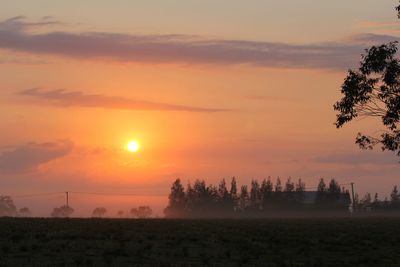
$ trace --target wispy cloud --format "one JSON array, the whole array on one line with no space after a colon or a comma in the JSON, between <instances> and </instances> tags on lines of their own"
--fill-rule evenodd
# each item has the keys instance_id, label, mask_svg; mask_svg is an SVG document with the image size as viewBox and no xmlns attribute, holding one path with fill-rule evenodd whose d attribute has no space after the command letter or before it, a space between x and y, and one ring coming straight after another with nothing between
<instances>
[{"instance_id":1,"label":"wispy cloud","mask_svg":"<svg viewBox=\"0 0 400 267\"><path fill-rule=\"evenodd\" d=\"M9 149L0 154L0 172L10 174L31 172L36 170L40 165L65 156L70 153L73 147L73 143L69 140L61 140L56 142L40 143L32 143L22 144L11 149Z\"/></svg>"},{"instance_id":2,"label":"wispy cloud","mask_svg":"<svg viewBox=\"0 0 400 267\"><path fill-rule=\"evenodd\" d=\"M369 45L385 43L389 42L398 41L400 38L398 37L386 34L385 34L384 34L364 33L366 34L362 34L354 35L349 38L351 42L355 43L364 44L369 44Z\"/></svg>"},{"instance_id":3,"label":"wispy cloud","mask_svg":"<svg viewBox=\"0 0 400 267\"><path fill-rule=\"evenodd\" d=\"M189 106L179 105L164 103L144 101L141 101L123 97L115 96L107 96L99 94L88 94L78 91L67 91L63 89L53 90L43 90L39 88L35 88L26 90L18 92L19 95L28 97L32 100L36 101L35 103L48 105L68 107L69 106L113 109L136 110L148 110L171 111L202 112L215 112L228 111L224 109L208 108Z\"/></svg>"},{"instance_id":4,"label":"wispy cloud","mask_svg":"<svg viewBox=\"0 0 400 267\"><path fill-rule=\"evenodd\" d=\"M345 43L341 42L306 44L294 44L271 42L262 42L242 40L207 39L186 35L145 35L123 34L104 32L87 32L75 33L59 31L51 31L43 33L34 33L29 30L33 27L44 26L51 24L55 24L59 22L46 19L38 22L27 22L22 16L0 22L0 48L39 54L47 54L82 59L103 59L127 62L165 63L180 64L203 64L234 65L243 64L264 67L295 68L346 69L358 63L360 54L366 46L359 43Z\"/></svg>"}]
</instances>

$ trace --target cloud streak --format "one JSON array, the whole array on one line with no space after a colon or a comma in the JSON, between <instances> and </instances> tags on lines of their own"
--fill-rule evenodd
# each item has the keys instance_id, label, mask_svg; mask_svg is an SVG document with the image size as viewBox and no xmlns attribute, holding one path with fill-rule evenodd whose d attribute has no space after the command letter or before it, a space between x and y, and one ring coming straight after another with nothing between
<instances>
[{"instance_id":1,"label":"cloud streak","mask_svg":"<svg viewBox=\"0 0 400 267\"><path fill-rule=\"evenodd\" d=\"M74 33L59 31L52 31L44 33L31 33L30 28L56 24L60 22L44 20L34 23L26 22L22 16L0 22L0 48L39 54L53 55L80 59L111 60L125 62L154 63L183 64L248 65L263 67L294 68L311 68L341 70L355 65L359 60L359 55L366 46L357 42L340 43L292 44L272 42L263 42L240 40L205 39L188 35L144 35L122 34L103 32L88 32ZM375 36L371 36L372 41L377 41ZM386 40L387 36L382 37Z\"/></svg>"},{"instance_id":2,"label":"cloud streak","mask_svg":"<svg viewBox=\"0 0 400 267\"><path fill-rule=\"evenodd\" d=\"M144 101L141 101L123 97L115 96L107 96L99 94L88 94L78 91L67 91L63 89L53 90L48 90L46 91L39 88L30 89L21 91L17 93L22 96L28 97L32 100L36 101L35 103L55 106L70 107L74 106L75 107L101 108L110 109L133 110L162 111L175 111L198 112L217 112L228 111L224 109L208 108L189 106L179 105L164 103Z\"/></svg>"},{"instance_id":3,"label":"cloud streak","mask_svg":"<svg viewBox=\"0 0 400 267\"><path fill-rule=\"evenodd\" d=\"M65 156L69 154L73 147L73 143L69 140L61 140L56 142L38 143L29 143L20 145L15 147L11 150L8 150L0 154L0 173L12 174L31 172L35 171L40 165L47 163L51 161Z\"/></svg>"}]
</instances>

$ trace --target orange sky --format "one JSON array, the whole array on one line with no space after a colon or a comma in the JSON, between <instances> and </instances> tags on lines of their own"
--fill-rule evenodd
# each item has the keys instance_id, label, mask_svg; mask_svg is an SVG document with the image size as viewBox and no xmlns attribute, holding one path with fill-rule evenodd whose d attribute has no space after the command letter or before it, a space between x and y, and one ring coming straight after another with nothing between
<instances>
[{"instance_id":1,"label":"orange sky","mask_svg":"<svg viewBox=\"0 0 400 267\"><path fill-rule=\"evenodd\" d=\"M355 122L338 131L334 126L335 114L331 105L340 98L340 87L348 68L356 66L364 47L397 38L399 29L393 9L393 1L365 1L363 8L354 1L338 1L328 4L305 0L300 11L293 0L291 9L279 1L257 1L251 6L241 1L232 1L231 12L227 12L224 6L210 1L199 4L195 1L162 3L151 1L145 4L128 1L116 1L112 6L105 1L87 2L78 8L75 4L57 3L41 0L42 8L19 1L14 1L0 11L0 193L15 195L43 192L77 191L81 192L136 193L137 197L104 197L72 195L72 203L77 215L85 215L97 205L108 207L112 215L121 207L126 210L134 206L150 204L160 217L166 204L170 185L176 177L181 177L185 183L201 177L214 184L221 178L237 177L240 184L268 176L302 178L310 186L315 186L319 177L336 178L342 183L355 182L359 193L378 192L383 198L398 181L399 166L397 158L389 153L360 151L353 143L357 131L375 132L379 124L369 120ZM46 198L15 198L18 206L29 205L34 214L47 215L54 206L63 204L64 198L60 195ZM124 147L131 138L139 141L142 149L133 155ZM194 8L200 13L189 16Z\"/></svg>"}]
</instances>

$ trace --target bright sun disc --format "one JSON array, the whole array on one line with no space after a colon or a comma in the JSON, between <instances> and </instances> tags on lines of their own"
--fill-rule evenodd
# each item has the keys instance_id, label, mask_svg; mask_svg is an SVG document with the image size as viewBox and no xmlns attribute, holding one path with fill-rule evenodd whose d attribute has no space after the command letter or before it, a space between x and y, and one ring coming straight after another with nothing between
<instances>
[{"instance_id":1,"label":"bright sun disc","mask_svg":"<svg viewBox=\"0 0 400 267\"><path fill-rule=\"evenodd\" d=\"M140 146L138 142L136 141L130 141L127 146L128 151L133 152L137 152L139 150Z\"/></svg>"}]
</instances>

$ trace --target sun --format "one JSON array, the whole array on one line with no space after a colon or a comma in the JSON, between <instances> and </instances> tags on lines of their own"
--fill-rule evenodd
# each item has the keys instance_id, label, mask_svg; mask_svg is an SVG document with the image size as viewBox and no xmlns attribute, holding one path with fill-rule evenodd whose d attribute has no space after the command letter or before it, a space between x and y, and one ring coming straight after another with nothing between
<instances>
[{"instance_id":1,"label":"sun","mask_svg":"<svg viewBox=\"0 0 400 267\"><path fill-rule=\"evenodd\" d=\"M131 141L129 141L127 145L127 150L131 152L133 152L133 153L138 151L140 147L140 145L137 141L133 140Z\"/></svg>"}]
</instances>

